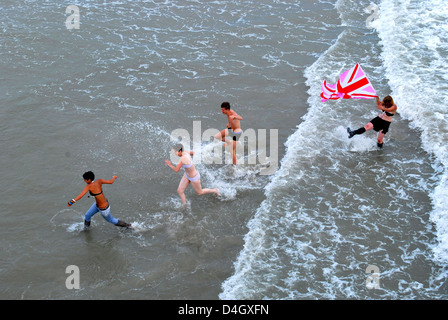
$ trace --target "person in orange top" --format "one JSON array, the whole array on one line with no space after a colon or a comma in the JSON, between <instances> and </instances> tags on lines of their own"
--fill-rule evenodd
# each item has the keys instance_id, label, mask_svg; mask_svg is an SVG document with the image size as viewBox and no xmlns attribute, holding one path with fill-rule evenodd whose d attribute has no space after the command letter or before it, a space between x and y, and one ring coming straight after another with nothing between
<instances>
[{"instance_id":1,"label":"person in orange top","mask_svg":"<svg viewBox=\"0 0 448 320\"><path fill-rule=\"evenodd\" d=\"M89 192L91 196L95 197L95 202L86 213L85 216L84 224L87 229L90 225L90 222L93 215L94 215L98 212L100 212L104 219L109 222L117 226L129 228L132 225L115 218L110 214L110 206L107 198L103 195L102 184L113 184L117 178L117 176L113 176L113 179L109 180L105 180L101 179L95 180L95 176L92 171L88 171L83 174L83 178L87 185L83 190L77 197L73 199L68 202L68 206L71 206L78 201L88 192Z\"/></svg>"}]
</instances>

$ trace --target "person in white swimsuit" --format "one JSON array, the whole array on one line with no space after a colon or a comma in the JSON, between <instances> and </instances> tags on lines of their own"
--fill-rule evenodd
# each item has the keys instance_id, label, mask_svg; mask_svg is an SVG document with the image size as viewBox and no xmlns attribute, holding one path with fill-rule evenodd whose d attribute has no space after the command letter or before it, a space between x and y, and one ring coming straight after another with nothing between
<instances>
[{"instance_id":1,"label":"person in white swimsuit","mask_svg":"<svg viewBox=\"0 0 448 320\"><path fill-rule=\"evenodd\" d=\"M166 165L176 172L179 172L181 168L185 169L184 175L181 180L178 187L177 192L179 195L183 204L186 204L186 198L184 192L188 185L191 183L193 188L198 195L201 195L210 193L214 193L218 195L218 188L210 189L207 188L203 189L200 180L200 175L193 164L192 157L195 153L192 151L183 151L183 144L178 144L173 147L173 151L176 155L180 157L179 162L176 167L167 159L165 161Z\"/></svg>"}]
</instances>

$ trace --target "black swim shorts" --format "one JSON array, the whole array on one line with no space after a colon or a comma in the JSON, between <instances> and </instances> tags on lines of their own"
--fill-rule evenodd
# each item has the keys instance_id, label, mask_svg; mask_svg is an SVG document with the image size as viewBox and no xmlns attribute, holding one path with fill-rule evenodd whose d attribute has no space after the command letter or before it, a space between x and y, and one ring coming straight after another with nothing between
<instances>
[{"instance_id":1,"label":"black swim shorts","mask_svg":"<svg viewBox=\"0 0 448 320\"><path fill-rule=\"evenodd\" d=\"M383 134L385 134L388 132L389 128L391 122L381 119L383 118L377 117L370 121L373 125L373 129L378 132L382 130Z\"/></svg>"}]
</instances>

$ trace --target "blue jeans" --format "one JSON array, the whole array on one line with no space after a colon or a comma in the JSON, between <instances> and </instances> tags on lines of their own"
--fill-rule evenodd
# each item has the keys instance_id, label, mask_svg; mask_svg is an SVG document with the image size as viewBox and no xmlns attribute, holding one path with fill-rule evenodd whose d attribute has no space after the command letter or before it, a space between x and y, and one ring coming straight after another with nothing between
<instances>
[{"instance_id":1,"label":"blue jeans","mask_svg":"<svg viewBox=\"0 0 448 320\"><path fill-rule=\"evenodd\" d=\"M85 220L88 222L90 222L91 218L98 212L100 212L104 219L109 222L115 225L118 223L118 219L114 218L110 213L110 205L107 209L103 210L99 209L96 204L95 202L86 213L85 216Z\"/></svg>"}]
</instances>

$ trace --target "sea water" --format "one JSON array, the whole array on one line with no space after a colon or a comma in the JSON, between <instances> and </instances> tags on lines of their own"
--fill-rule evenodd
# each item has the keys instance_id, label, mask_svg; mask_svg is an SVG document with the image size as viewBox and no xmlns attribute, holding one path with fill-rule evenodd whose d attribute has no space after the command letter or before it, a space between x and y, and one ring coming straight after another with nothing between
<instances>
[{"instance_id":1,"label":"sea water","mask_svg":"<svg viewBox=\"0 0 448 320\"><path fill-rule=\"evenodd\" d=\"M286 142L287 150L280 169L265 189L266 197L249 223L249 231L245 237L245 245L235 264L235 273L223 283L222 299L441 299L447 298L446 273L447 260L446 169L446 89L447 75L443 67L446 63L448 11L441 1L382 1L376 5L366 1L339 0L334 4L341 20L332 27L341 30L337 38L306 71L310 107L302 122ZM360 128L377 114L372 102L354 101L320 102L320 87L324 77L329 77L335 83L339 74L359 62L366 71L380 97L391 94L399 108L382 150L377 150L375 135L370 133L348 140L345 127ZM372 277L371 270L375 270L376 287L369 286Z\"/></svg>"},{"instance_id":2,"label":"sea water","mask_svg":"<svg viewBox=\"0 0 448 320\"><path fill-rule=\"evenodd\" d=\"M442 2L337 0L333 1L78 1L28 1L1 1L0 40L0 109L2 256L0 263L0 297L7 299L446 299L447 244L445 139L446 135L446 74L442 67L446 61L447 14ZM197 196L189 186L186 192L188 206L182 206L176 190L183 173L170 170L163 161L171 157L172 132L180 128L192 133L194 121L200 121L203 129L223 129L228 121L219 108L225 100L243 117L242 130L278 129L278 141L268 141L268 147L278 144L280 168L273 175L261 175L262 165L195 162L203 187L218 187L220 195ZM382 150L377 149L374 131L348 139L345 127L360 128L379 113L373 100L320 101L320 85L325 78L331 83L356 63L360 63L380 96L392 95L398 107ZM83 216L94 200L86 196L71 207L66 206L85 186L81 173L92 169L100 179L118 178L114 184L102 188L110 203L112 216L133 224L134 230L121 230L95 215L89 230L83 229ZM79 267L80 289L67 289L67 266ZM79 29L67 29L68 5L79 8ZM216 144L200 141L205 160L214 159L209 152ZM375 275L376 290L368 285Z\"/></svg>"}]
</instances>

